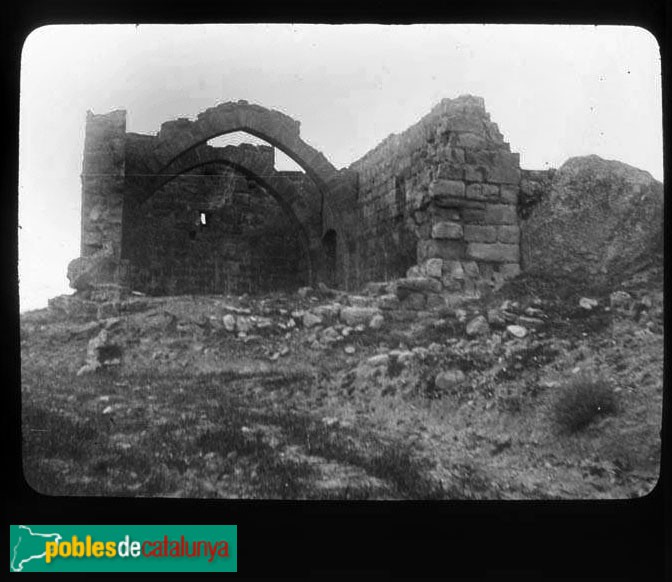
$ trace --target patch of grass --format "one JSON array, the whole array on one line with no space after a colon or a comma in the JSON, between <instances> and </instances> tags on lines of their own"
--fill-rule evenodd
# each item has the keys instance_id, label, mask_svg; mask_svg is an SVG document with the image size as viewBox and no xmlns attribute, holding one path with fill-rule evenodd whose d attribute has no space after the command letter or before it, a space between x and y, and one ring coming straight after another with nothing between
<instances>
[{"instance_id":1,"label":"patch of grass","mask_svg":"<svg viewBox=\"0 0 672 582\"><path fill-rule=\"evenodd\" d=\"M285 499L296 499L306 495L308 488L307 481L313 474L313 469L307 462L289 459L281 459L274 455L264 454L259 460L256 469L256 473L252 480L253 484L262 497L279 497Z\"/></svg>"},{"instance_id":2,"label":"patch of grass","mask_svg":"<svg viewBox=\"0 0 672 582\"><path fill-rule=\"evenodd\" d=\"M507 361L507 365L496 374L495 380L499 382L513 380L519 376L525 371L531 369L539 369L555 359L559 353L558 350L546 344L541 343L529 348L527 347L517 351L511 355Z\"/></svg>"},{"instance_id":3,"label":"patch of grass","mask_svg":"<svg viewBox=\"0 0 672 582\"><path fill-rule=\"evenodd\" d=\"M370 438L364 439L357 439L353 431L340 428L338 432L308 417L296 415L276 414L264 416L267 422L281 426L292 440L303 445L308 453L341 463L359 467L371 475L392 484L401 497L415 499L441 499L450 497L451 493L425 475L430 466L430 462L415 457L413 448L409 445L400 443L381 443Z\"/></svg>"},{"instance_id":4,"label":"patch of grass","mask_svg":"<svg viewBox=\"0 0 672 582\"><path fill-rule=\"evenodd\" d=\"M528 271L505 283L495 296L494 300L500 302L506 298L512 298L523 302L527 299L536 297L548 300L558 300L575 304L581 296L595 297L608 294L609 289L606 285L592 281L590 277L571 275L556 276L543 273Z\"/></svg>"},{"instance_id":5,"label":"patch of grass","mask_svg":"<svg viewBox=\"0 0 672 582\"><path fill-rule=\"evenodd\" d=\"M256 433L253 438L248 438L242 431L242 423L236 422L215 431L208 431L199 436L196 442L196 446L204 453L215 452L225 457L231 452L235 452L241 456L257 456L262 455L270 451L271 447L263 442L261 433Z\"/></svg>"},{"instance_id":6,"label":"patch of grass","mask_svg":"<svg viewBox=\"0 0 672 582\"><path fill-rule=\"evenodd\" d=\"M89 459L107 451L107 438L106 429L99 419L76 421L56 412L49 411L31 404L25 404L22 411L23 455L24 478L39 492L48 495L70 495L87 494L94 495L99 493L91 482L77 486L67 483L65 471L76 474Z\"/></svg>"},{"instance_id":7,"label":"patch of grass","mask_svg":"<svg viewBox=\"0 0 672 582\"><path fill-rule=\"evenodd\" d=\"M585 428L599 416L615 414L618 409L616 396L610 386L605 380L593 377L587 374L582 374L569 382L562 387L558 396L553 405L553 413L555 421L562 431L568 433L575 433Z\"/></svg>"},{"instance_id":8,"label":"patch of grass","mask_svg":"<svg viewBox=\"0 0 672 582\"><path fill-rule=\"evenodd\" d=\"M228 405L218 407L215 418L220 429L206 431L197 438L195 445L202 453L215 452L224 457L233 452L239 457L246 457L253 470L250 477L250 483L261 498L271 498L296 499L307 495L311 489L308 480L314 471L308 462L280 458L276 450L264 440L262 432L246 433L242 431L246 424L253 424L259 420L259 415L229 402Z\"/></svg>"},{"instance_id":9,"label":"patch of grass","mask_svg":"<svg viewBox=\"0 0 672 582\"><path fill-rule=\"evenodd\" d=\"M387 369L387 374L389 378L395 378L399 376L403 371L405 369L404 365L400 363L398 357L390 355L389 359L389 363Z\"/></svg>"},{"instance_id":10,"label":"patch of grass","mask_svg":"<svg viewBox=\"0 0 672 582\"><path fill-rule=\"evenodd\" d=\"M92 421L73 421L62 415L28 404L22 409L23 447L24 458L38 455L42 457L55 457L78 460L85 458L91 446L102 440L98 426Z\"/></svg>"}]
</instances>

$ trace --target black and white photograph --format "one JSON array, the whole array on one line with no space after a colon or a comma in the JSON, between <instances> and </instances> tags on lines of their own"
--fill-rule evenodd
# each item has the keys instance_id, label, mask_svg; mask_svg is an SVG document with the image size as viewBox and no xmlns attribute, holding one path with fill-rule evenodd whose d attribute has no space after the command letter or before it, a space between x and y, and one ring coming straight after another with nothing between
<instances>
[{"instance_id":1,"label":"black and white photograph","mask_svg":"<svg viewBox=\"0 0 672 582\"><path fill-rule=\"evenodd\" d=\"M663 126L660 49L654 36L638 26L508 24L53 24L34 29L21 54L18 224L22 465L29 487L47 496L278 500L622 500L646 497L659 480L663 399Z\"/></svg>"}]
</instances>

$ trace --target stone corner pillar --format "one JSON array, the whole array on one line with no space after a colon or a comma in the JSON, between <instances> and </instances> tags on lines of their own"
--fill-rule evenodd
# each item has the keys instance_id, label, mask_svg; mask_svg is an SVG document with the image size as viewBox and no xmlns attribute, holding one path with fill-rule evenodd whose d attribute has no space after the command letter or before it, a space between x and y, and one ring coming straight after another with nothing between
<instances>
[{"instance_id":1,"label":"stone corner pillar","mask_svg":"<svg viewBox=\"0 0 672 582\"><path fill-rule=\"evenodd\" d=\"M109 113L97 115L87 111L82 175L81 238L80 252L81 258L104 256L108 267L99 271L100 280L90 283L116 283L119 275L117 267L120 258L122 234L122 212L124 199L125 169L126 111L117 110Z\"/></svg>"}]
</instances>

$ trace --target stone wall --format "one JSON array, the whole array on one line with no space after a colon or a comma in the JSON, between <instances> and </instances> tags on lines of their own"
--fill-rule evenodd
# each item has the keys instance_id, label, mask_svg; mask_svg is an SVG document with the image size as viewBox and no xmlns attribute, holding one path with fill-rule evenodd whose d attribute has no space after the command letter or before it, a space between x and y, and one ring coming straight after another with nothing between
<instances>
[{"instance_id":1,"label":"stone wall","mask_svg":"<svg viewBox=\"0 0 672 582\"><path fill-rule=\"evenodd\" d=\"M443 291L474 293L479 282L491 282L513 276L520 271L519 230L517 210L520 178L519 155L512 152L486 111L481 97L463 96L453 100L444 99L425 117L400 135L392 135L349 168L359 174L357 213L358 232L354 241L344 249L349 255L350 277L360 285L368 281L395 278L407 274L412 277L427 276L438 280Z\"/></svg>"},{"instance_id":2,"label":"stone wall","mask_svg":"<svg viewBox=\"0 0 672 582\"><path fill-rule=\"evenodd\" d=\"M166 184L135 212L125 216L124 257L130 264L130 286L134 289L155 295L250 293L294 288L307 284L307 268L305 251L294 226L275 200L256 184L227 167L213 164L204 166L179 176Z\"/></svg>"},{"instance_id":3,"label":"stone wall","mask_svg":"<svg viewBox=\"0 0 672 582\"><path fill-rule=\"evenodd\" d=\"M126 111L115 111L104 115L87 114L82 176L81 235L81 257L91 256L109 246L117 258L121 247L122 215L125 187L125 155Z\"/></svg>"},{"instance_id":4,"label":"stone wall","mask_svg":"<svg viewBox=\"0 0 672 582\"><path fill-rule=\"evenodd\" d=\"M443 100L415 125L398 135L392 135L347 169L336 170L329 161L300 138L299 123L283 114L244 102L219 104L196 117L165 122L156 136L126 133L124 111L88 116L84 158L82 220L82 257L73 262L69 275L74 288L89 288L99 282L116 282L153 293L206 293L260 291L323 281L336 288L361 289L367 282L424 277L435 281L424 286L438 294L476 293L482 283L494 284L520 272L520 259L518 206L521 177L518 154L512 153L479 97L465 96ZM273 147L233 146L217 149L206 144L213 136L233 131L245 131L268 140L301 163L305 173L275 171ZM201 210L207 212L208 227L197 226ZM234 195L226 202L220 195L234 184ZM209 177L196 176L209 168ZM233 179L227 167L239 172Z\"/></svg>"}]
</instances>

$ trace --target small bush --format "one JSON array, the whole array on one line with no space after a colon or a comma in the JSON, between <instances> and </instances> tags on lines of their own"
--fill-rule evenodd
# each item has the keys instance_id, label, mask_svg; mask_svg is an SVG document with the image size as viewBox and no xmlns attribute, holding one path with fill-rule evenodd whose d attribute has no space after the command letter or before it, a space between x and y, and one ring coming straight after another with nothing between
<instances>
[{"instance_id":1,"label":"small bush","mask_svg":"<svg viewBox=\"0 0 672 582\"><path fill-rule=\"evenodd\" d=\"M617 404L616 397L611 388L605 380L594 378L588 375L582 375L573 379L560 389L560 394L554 404L553 410L556 423L564 432L573 433L583 429L599 416L617 413Z\"/></svg>"}]
</instances>

